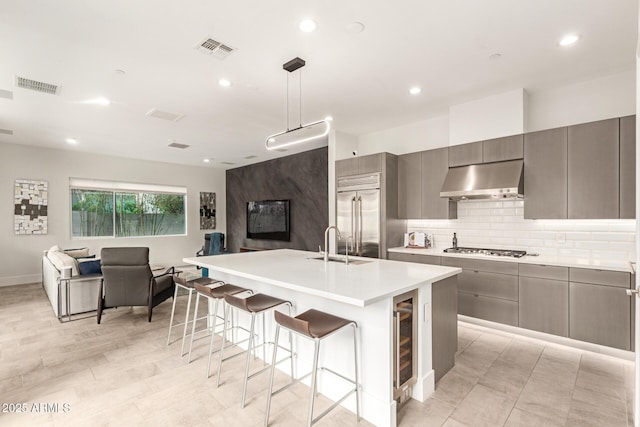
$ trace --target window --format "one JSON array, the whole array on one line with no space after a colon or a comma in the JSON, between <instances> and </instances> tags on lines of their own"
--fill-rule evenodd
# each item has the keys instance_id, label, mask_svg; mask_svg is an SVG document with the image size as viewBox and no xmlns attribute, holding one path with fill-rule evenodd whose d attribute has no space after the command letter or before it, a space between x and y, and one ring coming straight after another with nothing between
<instances>
[{"instance_id":1,"label":"window","mask_svg":"<svg viewBox=\"0 0 640 427\"><path fill-rule=\"evenodd\" d=\"M71 195L71 211L72 237L127 237L173 235L186 235L186 189L179 187L172 187L72 179L70 183Z\"/></svg>"}]
</instances>

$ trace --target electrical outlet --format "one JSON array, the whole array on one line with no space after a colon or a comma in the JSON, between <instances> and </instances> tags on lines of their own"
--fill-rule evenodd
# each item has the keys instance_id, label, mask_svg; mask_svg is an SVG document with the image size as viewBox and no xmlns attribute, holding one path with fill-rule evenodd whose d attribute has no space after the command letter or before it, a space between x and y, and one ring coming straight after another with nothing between
<instances>
[{"instance_id":1,"label":"electrical outlet","mask_svg":"<svg viewBox=\"0 0 640 427\"><path fill-rule=\"evenodd\" d=\"M556 233L556 242L561 243L565 243L566 241L566 233Z\"/></svg>"}]
</instances>

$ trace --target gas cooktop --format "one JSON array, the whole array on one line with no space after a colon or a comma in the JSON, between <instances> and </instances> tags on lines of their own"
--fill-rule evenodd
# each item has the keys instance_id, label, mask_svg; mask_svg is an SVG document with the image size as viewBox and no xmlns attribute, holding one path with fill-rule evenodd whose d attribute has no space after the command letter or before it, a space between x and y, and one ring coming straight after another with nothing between
<instances>
[{"instance_id":1,"label":"gas cooktop","mask_svg":"<svg viewBox=\"0 0 640 427\"><path fill-rule=\"evenodd\" d=\"M495 249L473 248L460 247L456 248L448 248L443 251L447 253L470 254L476 254L496 256L521 258L526 255L526 251L512 250Z\"/></svg>"}]
</instances>

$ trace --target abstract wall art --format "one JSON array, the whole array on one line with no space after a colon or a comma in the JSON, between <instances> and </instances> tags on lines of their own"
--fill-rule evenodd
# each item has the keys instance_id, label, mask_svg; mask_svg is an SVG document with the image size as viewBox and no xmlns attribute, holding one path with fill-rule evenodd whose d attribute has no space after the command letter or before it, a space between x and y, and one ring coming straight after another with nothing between
<instances>
[{"instance_id":1,"label":"abstract wall art","mask_svg":"<svg viewBox=\"0 0 640 427\"><path fill-rule=\"evenodd\" d=\"M203 230L216 229L216 194L208 192L200 192L200 229Z\"/></svg>"},{"instance_id":2,"label":"abstract wall art","mask_svg":"<svg viewBox=\"0 0 640 427\"><path fill-rule=\"evenodd\" d=\"M16 235L35 235L47 234L48 189L48 181L23 180L16 179L14 189L14 229Z\"/></svg>"}]
</instances>

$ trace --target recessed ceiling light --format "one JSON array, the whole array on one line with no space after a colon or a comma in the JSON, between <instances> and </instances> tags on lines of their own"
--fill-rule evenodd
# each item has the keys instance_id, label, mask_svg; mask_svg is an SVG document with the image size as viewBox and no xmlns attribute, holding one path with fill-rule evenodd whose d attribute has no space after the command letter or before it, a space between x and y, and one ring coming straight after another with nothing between
<instances>
[{"instance_id":1,"label":"recessed ceiling light","mask_svg":"<svg viewBox=\"0 0 640 427\"><path fill-rule=\"evenodd\" d=\"M559 46L569 46L574 44L579 40L579 36L574 34L564 36L559 42Z\"/></svg>"},{"instance_id":2,"label":"recessed ceiling light","mask_svg":"<svg viewBox=\"0 0 640 427\"><path fill-rule=\"evenodd\" d=\"M353 22L349 24L346 27L347 32L354 34L360 33L364 30L364 26L365 25L360 22Z\"/></svg>"},{"instance_id":3,"label":"recessed ceiling light","mask_svg":"<svg viewBox=\"0 0 640 427\"><path fill-rule=\"evenodd\" d=\"M310 19L305 19L299 23L299 27L300 31L309 33L315 31L317 28L317 23L314 21Z\"/></svg>"},{"instance_id":4,"label":"recessed ceiling light","mask_svg":"<svg viewBox=\"0 0 640 427\"><path fill-rule=\"evenodd\" d=\"M495 61L501 58L501 54L499 53L495 53L489 56L489 60Z\"/></svg>"},{"instance_id":5,"label":"recessed ceiling light","mask_svg":"<svg viewBox=\"0 0 640 427\"><path fill-rule=\"evenodd\" d=\"M65 141L69 144L71 145L75 145L79 142L75 139L71 138L66 138Z\"/></svg>"},{"instance_id":6,"label":"recessed ceiling light","mask_svg":"<svg viewBox=\"0 0 640 427\"><path fill-rule=\"evenodd\" d=\"M331 116L326 116L324 120L328 122L329 122L333 121L333 117Z\"/></svg>"},{"instance_id":7,"label":"recessed ceiling light","mask_svg":"<svg viewBox=\"0 0 640 427\"><path fill-rule=\"evenodd\" d=\"M413 95L417 95L417 94L421 93L422 89L419 87L412 87L409 91L409 93Z\"/></svg>"},{"instance_id":8,"label":"recessed ceiling light","mask_svg":"<svg viewBox=\"0 0 640 427\"><path fill-rule=\"evenodd\" d=\"M98 97L98 98L87 100L82 103L88 104L104 106L107 106L111 104L111 102L109 99L102 97Z\"/></svg>"},{"instance_id":9,"label":"recessed ceiling light","mask_svg":"<svg viewBox=\"0 0 640 427\"><path fill-rule=\"evenodd\" d=\"M202 160L206 163L208 163L212 160L208 158L206 158Z\"/></svg>"},{"instance_id":10,"label":"recessed ceiling light","mask_svg":"<svg viewBox=\"0 0 640 427\"><path fill-rule=\"evenodd\" d=\"M121 69L118 69L114 70L116 74L121 75L125 75L126 73L126 71Z\"/></svg>"},{"instance_id":11,"label":"recessed ceiling light","mask_svg":"<svg viewBox=\"0 0 640 427\"><path fill-rule=\"evenodd\" d=\"M219 81L219 85L224 87L228 87L232 85L232 84L229 80L225 79L220 79Z\"/></svg>"}]
</instances>

